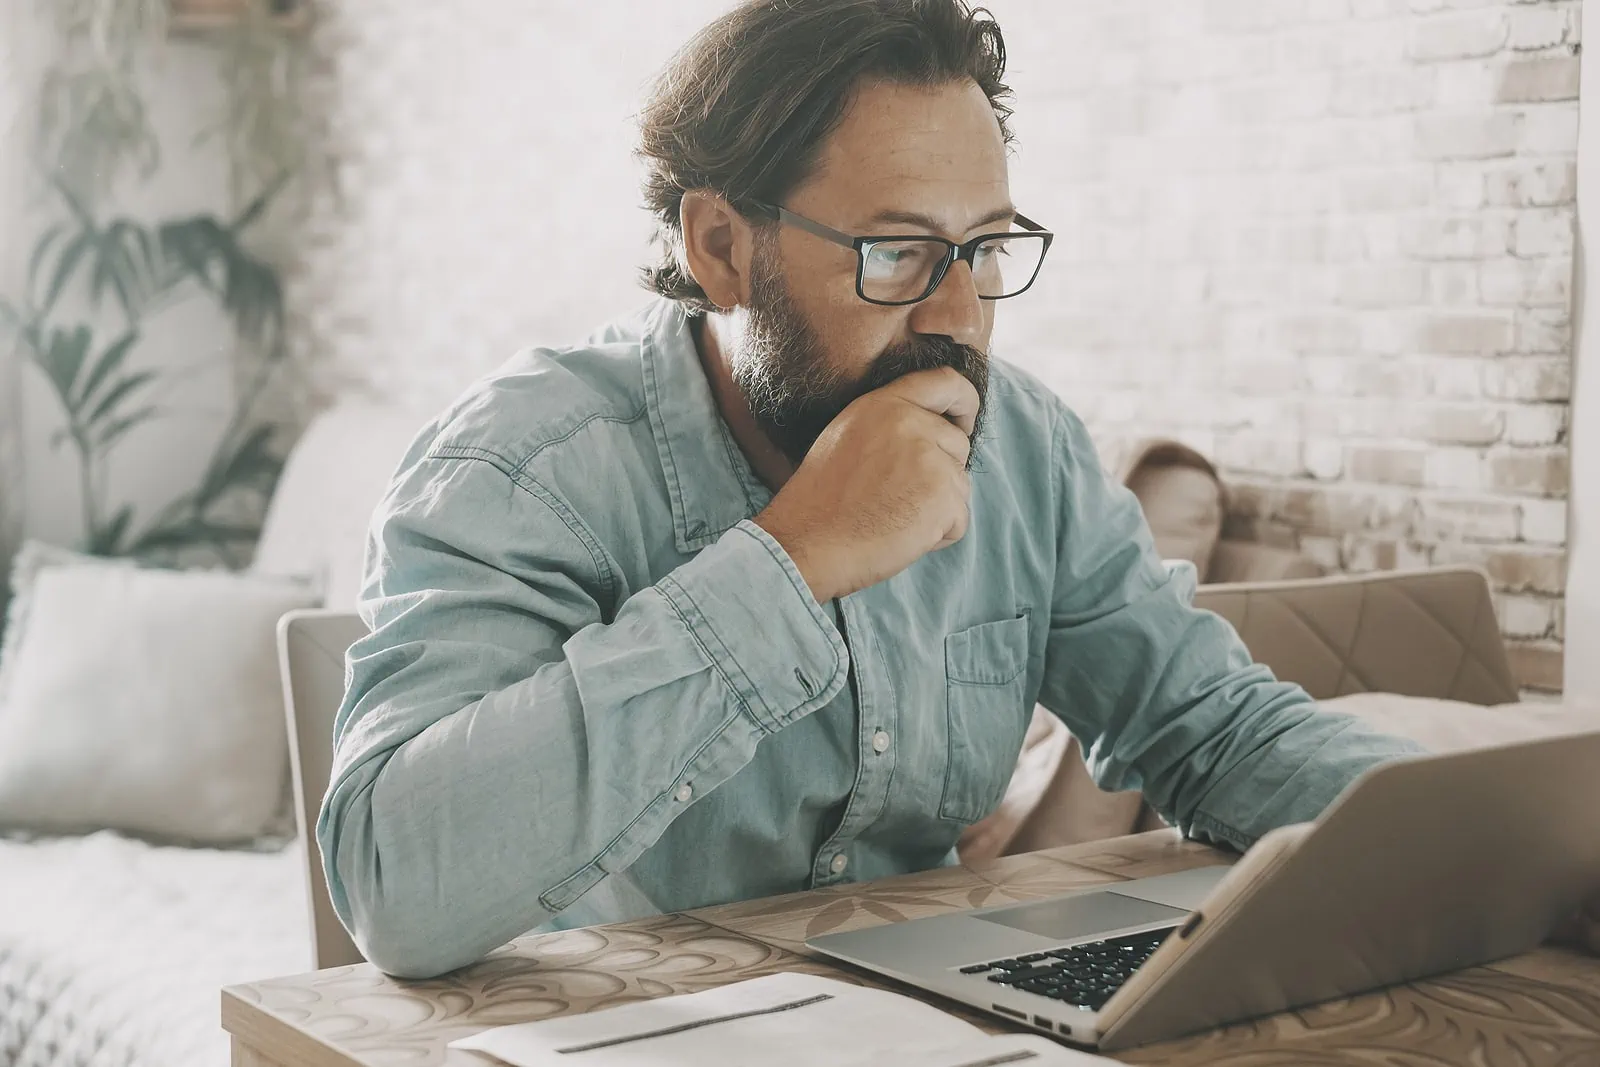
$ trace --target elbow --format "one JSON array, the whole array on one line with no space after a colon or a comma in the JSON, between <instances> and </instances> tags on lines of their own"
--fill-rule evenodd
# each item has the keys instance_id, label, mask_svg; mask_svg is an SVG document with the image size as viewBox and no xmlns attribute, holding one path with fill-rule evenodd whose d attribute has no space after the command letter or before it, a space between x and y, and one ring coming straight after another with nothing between
<instances>
[{"instance_id":1,"label":"elbow","mask_svg":"<svg viewBox=\"0 0 1600 1067\"><path fill-rule=\"evenodd\" d=\"M390 976L405 979L430 979L474 962L488 950L462 937L451 910L433 895L416 892L417 877L434 884L428 873L405 870L415 864L378 848L370 811L360 799L355 805L341 804L337 789L326 799L318 832L330 900L337 915L365 959Z\"/></svg>"},{"instance_id":2,"label":"elbow","mask_svg":"<svg viewBox=\"0 0 1600 1067\"><path fill-rule=\"evenodd\" d=\"M454 952L426 935L421 925L394 908L367 914L352 933L354 939L368 961L384 973L397 979L418 980L434 978L474 962L479 955Z\"/></svg>"}]
</instances>

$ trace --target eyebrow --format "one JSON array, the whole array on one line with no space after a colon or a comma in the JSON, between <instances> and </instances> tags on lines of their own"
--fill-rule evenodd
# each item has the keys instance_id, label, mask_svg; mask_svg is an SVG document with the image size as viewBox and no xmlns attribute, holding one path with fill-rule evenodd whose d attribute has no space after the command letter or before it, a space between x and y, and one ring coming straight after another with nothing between
<instances>
[{"instance_id":1,"label":"eyebrow","mask_svg":"<svg viewBox=\"0 0 1600 1067\"><path fill-rule=\"evenodd\" d=\"M879 212L868 220L868 225L883 223L903 223L920 227L933 234L938 234L943 230L940 221L927 214L892 209ZM967 232L998 222L1014 219L1017 213L1013 205L996 209L974 221Z\"/></svg>"}]
</instances>

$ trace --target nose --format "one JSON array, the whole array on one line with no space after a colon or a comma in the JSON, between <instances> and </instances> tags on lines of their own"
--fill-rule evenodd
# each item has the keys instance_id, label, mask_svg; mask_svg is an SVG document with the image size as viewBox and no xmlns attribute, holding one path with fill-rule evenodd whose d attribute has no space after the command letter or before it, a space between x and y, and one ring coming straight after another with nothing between
<instances>
[{"instance_id":1,"label":"nose","mask_svg":"<svg viewBox=\"0 0 1600 1067\"><path fill-rule=\"evenodd\" d=\"M979 297L970 265L963 260L957 260L950 267L932 294L915 306L909 324L913 331L920 334L947 336L959 343L981 348L987 327L984 303Z\"/></svg>"}]
</instances>

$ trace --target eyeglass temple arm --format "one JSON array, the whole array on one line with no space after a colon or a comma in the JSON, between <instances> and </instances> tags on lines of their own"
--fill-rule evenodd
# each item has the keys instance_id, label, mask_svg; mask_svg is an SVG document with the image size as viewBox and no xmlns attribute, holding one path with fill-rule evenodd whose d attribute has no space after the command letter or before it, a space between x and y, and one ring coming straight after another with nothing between
<instances>
[{"instance_id":1,"label":"eyeglass temple arm","mask_svg":"<svg viewBox=\"0 0 1600 1067\"><path fill-rule=\"evenodd\" d=\"M856 245L855 239L851 236L788 210L779 205L762 202L756 202L755 206L781 221L841 246L854 249Z\"/></svg>"}]
</instances>

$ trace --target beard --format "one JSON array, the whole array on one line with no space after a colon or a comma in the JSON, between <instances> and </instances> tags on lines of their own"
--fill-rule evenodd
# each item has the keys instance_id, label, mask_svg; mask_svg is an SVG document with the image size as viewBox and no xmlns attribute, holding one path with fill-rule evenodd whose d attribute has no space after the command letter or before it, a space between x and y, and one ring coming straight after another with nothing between
<instances>
[{"instance_id":1,"label":"beard","mask_svg":"<svg viewBox=\"0 0 1600 1067\"><path fill-rule=\"evenodd\" d=\"M882 350L859 379L852 380L832 365L819 336L794 302L778 270L771 248L758 248L752 264L751 294L742 353L732 362L731 371L758 425L770 441L798 467L821 434L854 400L913 372L952 367L976 387L980 400L972 438L974 454L983 423L989 368L985 352L942 335L920 335Z\"/></svg>"}]
</instances>

